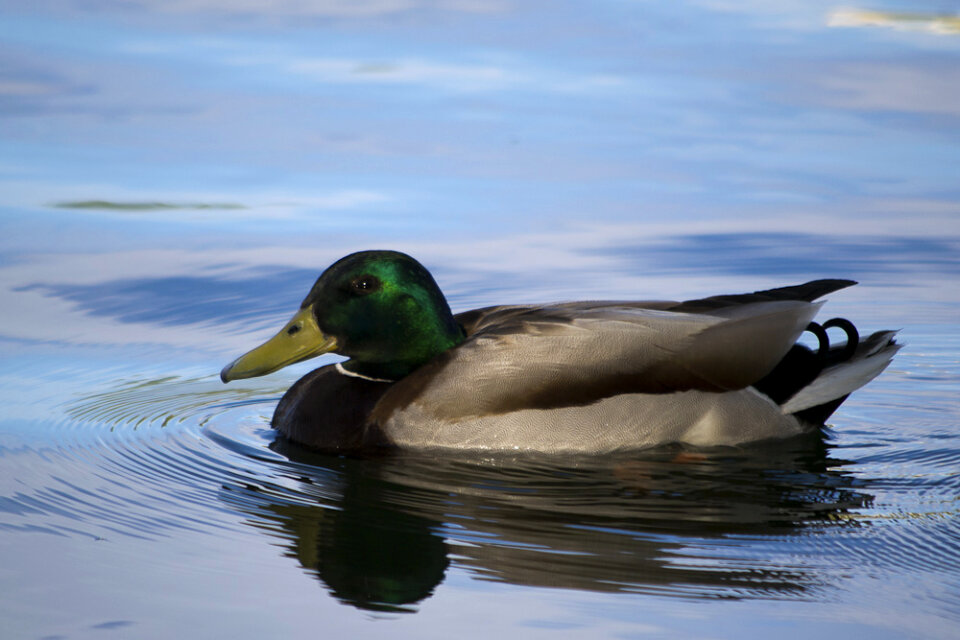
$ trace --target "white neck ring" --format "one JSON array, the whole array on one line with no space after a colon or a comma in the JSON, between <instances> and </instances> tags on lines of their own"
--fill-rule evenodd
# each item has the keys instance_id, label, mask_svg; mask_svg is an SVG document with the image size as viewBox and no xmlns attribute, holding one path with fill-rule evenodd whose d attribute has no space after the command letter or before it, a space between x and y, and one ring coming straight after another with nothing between
<instances>
[{"instance_id":1,"label":"white neck ring","mask_svg":"<svg viewBox=\"0 0 960 640\"><path fill-rule=\"evenodd\" d=\"M373 377L364 375L347 370L339 361L335 365L335 369L341 374L347 376L375 382L394 382L394 380Z\"/></svg>"}]
</instances>

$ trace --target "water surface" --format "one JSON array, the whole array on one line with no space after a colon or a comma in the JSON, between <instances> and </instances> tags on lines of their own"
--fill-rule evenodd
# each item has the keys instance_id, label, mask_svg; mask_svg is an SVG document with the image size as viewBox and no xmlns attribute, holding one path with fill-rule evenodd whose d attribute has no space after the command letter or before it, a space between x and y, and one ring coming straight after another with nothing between
<instances>
[{"instance_id":1,"label":"water surface","mask_svg":"<svg viewBox=\"0 0 960 640\"><path fill-rule=\"evenodd\" d=\"M960 524L960 337L960 38L951 4L882 2L871 5L729 3L291 2L263 10L220 0L90 4L63 0L29 4L0 1L0 585L0 634L5 638L333 637L718 638L844 636L953 638L960 620ZM824 317L849 316L864 332L893 327L906 345L883 376L852 396L816 437L739 449L690 451L677 448L594 457L441 457L409 453L354 460L316 454L277 440L268 422L277 400L297 377L330 358L225 387L216 376L222 366L282 326L324 266L352 250L395 247L428 265L457 311L491 303L610 298L678 299L755 290L822 277L854 278L862 284L831 295Z\"/></svg>"}]
</instances>

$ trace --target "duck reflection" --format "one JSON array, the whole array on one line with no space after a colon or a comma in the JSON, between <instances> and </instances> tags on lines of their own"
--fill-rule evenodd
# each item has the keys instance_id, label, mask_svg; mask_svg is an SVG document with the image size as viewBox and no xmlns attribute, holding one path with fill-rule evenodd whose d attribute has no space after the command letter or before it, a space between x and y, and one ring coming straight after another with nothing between
<instances>
[{"instance_id":1,"label":"duck reflection","mask_svg":"<svg viewBox=\"0 0 960 640\"><path fill-rule=\"evenodd\" d=\"M253 516L253 525L283 532L292 555L344 603L374 611L412 611L438 587L451 561L481 578L525 585L601 591L634 591L699 598L804 597L810 590L828 587L828 575L785 557L784 536L810 536L813 546L819 526L858 526L850 512L867 506L871 499L818 442L791 442L736 451L686 452L674 448L641 454L579 459L493 458L454 459L417 454L397 454L375 459L346 459L317 454L280 439L271 447L288 458L283 475L296 478L296 488L249 488L244 500L230 500Z\"/></svg>"},{"instance_id":2,"label":"duck reflection","mask_svg":"<svg viewBox=\"0 0 960 640\"><path fill-rule=\"evenodd\" d=\"M449 562L447 546L436 521L392 505L390 484L377 477L372 466L358 461L319 457L304 450L300 452L313 468L299 468L301 488L294 502L287 496L267 493L248 486L244 504L257 507L258 526L280 524L279 528L290 541L288 554L296 558L304 569L315 574L340 601L366 610L388 612L414 612L412 605L430 596L442 581ZM296 457L292 451L284 449L285 454Z\"/></svg>"}]
</instances>

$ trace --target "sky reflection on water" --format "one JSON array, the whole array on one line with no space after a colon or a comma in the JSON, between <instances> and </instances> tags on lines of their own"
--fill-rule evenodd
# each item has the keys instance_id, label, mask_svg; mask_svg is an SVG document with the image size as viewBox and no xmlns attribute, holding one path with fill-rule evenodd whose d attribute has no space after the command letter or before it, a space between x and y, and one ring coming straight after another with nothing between
<instances>
[{"instance_id":1,"label":"sky reflection on water","mask_svg":"<svg viewBox=\"0 0 960 640\"><path fill-rule=\"evenodd\" d=\"M578 219L637 221L789 218L801 228L804 217L815 213L921 233L948 226L956 234L957 160L960 72L954 35L835 24L831 3L797 3L773 10L756 3L618 4L362 3L364 11L343 10L349 3L279 3L268 11L227 2L139 2L96 7L67 0L36 5L5 2L0 131L6 141L0 156L5 204L32 209L69 200L236 202L253 211L219 217L245 232L259 215L273 220L282 211L318 232L336 216L396 229L416 221L423 232L480 230L490 221L507 229L542 229ZM909 227L896 223L905 216L921 216Z\"/></svg>"},{"instance_id":2,"label":"sky reflection on water","mask_svg":"<svg viewBox=\"0 0 960 640\"><path fill-rule=\"evenodd\" d=\"M953 3L877 1L868 7L819 2L584 3L494 0L301 0L262 4L230 0L0 1L0 463L0 543L5 637L216 637L358 637L670 637L953 636L959 619L957 523L960 224L960 32ZM885 374L844 404L824 446L681 465L658 457L607 462L348 461L297 455L274 441L268 418L282 391L317 361L225 388L216 377L221 366L284 323L324 267L351 250L392 247L414 254L432 270L456 310L495 303L608 298L678 299L759 289L820 277L848 277L862 284L830 296L829 314L849 316L868 330L899 327L906 346Z\"/></svg>"}]
</instances>

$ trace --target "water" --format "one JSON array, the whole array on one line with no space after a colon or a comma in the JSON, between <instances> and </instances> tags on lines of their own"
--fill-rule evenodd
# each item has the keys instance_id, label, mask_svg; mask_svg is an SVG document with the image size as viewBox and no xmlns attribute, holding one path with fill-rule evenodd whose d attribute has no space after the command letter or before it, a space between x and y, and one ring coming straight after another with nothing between
<instances>
[{"instance_id":1,"label":"water","mask_svg":"<svg viewBox=\"0 0 960 640\"><path fill-rule=\"evenodd\" d=\"M960 179L960 35L951 3L877 3L864 10L827 4L677 3L279 3L269 11L216 0L101 4L0 2L0 585L0 633L4 638L335 637L800 637L953 638L960 619L960 402ZM494 303L592 298L685 298L783 285L819 277L850 277L862 284L830 296L826 313L852 318L865 331L898 327L905 346L886 373L845 402L821 437L735 450L690 452L674 449L599 457L437 457L410 453L360 460L318 455L275 441L268 418L286 387L320 361L225 386L216 378L221 366L282 326L324 266L352 250L388 247L410 252L430 267L456 310Z\"/></svg>"}]
</instances>

